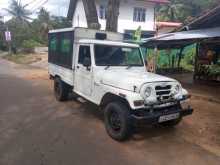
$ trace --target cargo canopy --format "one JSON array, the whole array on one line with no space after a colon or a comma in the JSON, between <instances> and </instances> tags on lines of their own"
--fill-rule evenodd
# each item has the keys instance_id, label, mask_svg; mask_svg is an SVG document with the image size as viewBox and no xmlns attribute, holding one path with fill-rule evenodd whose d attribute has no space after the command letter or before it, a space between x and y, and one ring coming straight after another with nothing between
<instances>
[{"instance_id":1,"label":"cargo canopy","mask_svg":"<svg viewBox=\"0 0 220 165\"><path fill-rule=\"evenodd\" d=\"M152 48L157 47L158 49L175 48L181 48L194 43L200 42L205 40L207 41L220 40L220 27L216 27L218 28L213 28L198 30L183 31L183 32L170 33L147 39L144 39L143 46L148 48Z\"/></svg>"}]
</instances>

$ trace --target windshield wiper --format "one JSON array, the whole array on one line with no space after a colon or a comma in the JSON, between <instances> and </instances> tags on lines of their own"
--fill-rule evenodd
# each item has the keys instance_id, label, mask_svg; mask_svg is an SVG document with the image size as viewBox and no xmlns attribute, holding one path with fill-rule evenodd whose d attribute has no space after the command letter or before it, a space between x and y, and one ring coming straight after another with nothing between
<instances>
[{"instance_id":1,"label":"windshield wiper","mask_svg":"<svg viewBox=\"0 0 220 165\"><path fill-rule=\"evenodd\" d=\"M133 67L140 67L142 65L134 64L129 64L126 69L129 69Z\"/></svg>"},{"instance_id":2,"label":"windshield wiper","mask_svg":"<svg viewBox=\"0 0 220 165\"><path fill-rule=\"evenodd\" d=\"M138 66L134 64L129 64L126 69L129 69L133 67L134 66Z\"/></svg>"},{"instance_id":3,"label":"windshield wiper","mask_svg":"<svg viewBox=\"0 0 220 165\"><path fill-rule=\"evenodd\" d=\"M106 70L110 68L110 65L107 65L104 69Z\"/></svg>"}]
</instances>

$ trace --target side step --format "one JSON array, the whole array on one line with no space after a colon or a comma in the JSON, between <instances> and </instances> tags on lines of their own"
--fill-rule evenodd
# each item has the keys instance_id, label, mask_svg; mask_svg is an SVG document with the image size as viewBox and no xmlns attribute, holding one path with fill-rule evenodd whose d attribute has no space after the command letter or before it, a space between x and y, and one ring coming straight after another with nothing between
<instances>
[{"instance_id":1,"label":"side step","mask_svg":"<svg viewBox=\"0 0 220 165\"><path fill-rule=\"evenodd\" d=\"M79 101L81 103L86 103L87 101L81 97L77 97L77 101Z\"/></svg>"}]
</instances>

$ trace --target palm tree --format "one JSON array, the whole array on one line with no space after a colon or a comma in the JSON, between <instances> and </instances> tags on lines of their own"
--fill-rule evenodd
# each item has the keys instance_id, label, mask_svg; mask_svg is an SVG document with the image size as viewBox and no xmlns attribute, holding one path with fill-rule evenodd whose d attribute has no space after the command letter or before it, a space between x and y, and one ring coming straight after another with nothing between
<instances>
[{"instance_id":1,"label":"palm tree","mask_svg":"<svg viewBox=\"0 0 220 165\"><path fill-rule=\"evenodd\" d=\"M100 29L100 25L98 20L98 16L95 4L95 0L82 0L84 7L87 21L88 27L94 29ZM71 0L73 1L75 0Z\"/></svg>"},{"instance_id":2,"label":"palm tree","mask_svg":"<svg viewBox=\"0 0 220 165\"><path fill-rule=\"evenodd\" d=\"M107 15L106 30L109 31L117 32L118 26L118 18L119 14L120 0L108 0Z\"/></svg>"},{"instance_id":3,"label":"palm tree","mask_svg":"<svg viewBox=\"0 0 220 165\"><path fill-rule=\"evenodd\" d=\"M29 4L27 4L23 5L21 2L21 0L11 0L11 1L10 5L8 9L5 9L9 14L17 20L23 22L28 22L28 21L33 19L29 16L33 14L27 9L27 8Z\"/></svg>"}]
</instances>

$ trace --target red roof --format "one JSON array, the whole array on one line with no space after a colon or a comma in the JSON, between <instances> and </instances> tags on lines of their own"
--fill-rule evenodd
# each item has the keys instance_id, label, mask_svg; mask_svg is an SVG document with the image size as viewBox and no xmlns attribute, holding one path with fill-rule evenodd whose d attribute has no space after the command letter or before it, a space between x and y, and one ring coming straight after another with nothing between
<instances>
[{"instance_id":1,"label":"red roof","mask_svg":"<svg viewBox=\"0 0 220 165\"><path fill-rule=\"evenodd\" d=\"M159 3L166 4L171 2L168 0L147 0L150 2L157 3Z\"/></svg>"},{"instance_id":2,"label":"red roof","mask_svg":"<svg viewBox=\"0 0 220 165\"><path fill-rule=\"evenodd\" d=\"M182 23L176 22L157 22L157 24L156 22L157 26L161 28L162 27L179 27L183 24Z\"/></svg>"}]
</instances>

